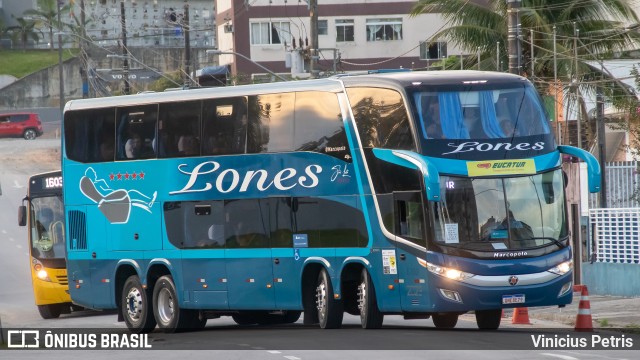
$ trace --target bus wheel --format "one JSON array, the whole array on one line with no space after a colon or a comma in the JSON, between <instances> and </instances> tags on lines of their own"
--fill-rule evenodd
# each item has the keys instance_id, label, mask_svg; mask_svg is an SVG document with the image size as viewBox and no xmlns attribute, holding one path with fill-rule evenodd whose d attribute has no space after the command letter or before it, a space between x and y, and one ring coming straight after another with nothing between
<instances>
[{"instance_id":1,"label":"bus wheel","mask_svg":"<svg viewBox=\"0 0 640 360\"><path fill-rule=\"evenodd\" d=\"M153 314L151 310L148 291L144 289L137 275L132 275L125 282L122 293L121 306L121 311L125 322L129 330L134 333L146 333L151 331L155 328L156 324Z\"/></svg>"},{"instance_id":2,"label":"bus wheel","mask_svg":"<svg viewBox=\"0 0 640 360\"><path fill-rule=\"evenodd\" d=\"M488 310L476 311L475 314L476 319L478 328L482 330L496 330L500 325L502 313L502 309L494 309L492 310Z\"/></svg>"},{"instance_id":3,"label":"bus wheel","mask_svg":"<svg viewBox=\"0 0 640 360\"><path fill-rule=\"evenodd\" d=\"M175 286L170 275L166 275L159 278L154 286L153 297L153 306L155 319L160 329L166 333L172 333L178 331L185 330L191 327L194 323L194 319L197 314L194 310L180 309L178 302L178 298Z\"/></svg>"},{"instance_id":4,"label":"bus wheel","mask_svg":"<svg viewBox=\"0 0 640 360\"><path fill-rule=\"evenodd\" d=\"M61 313L61 309L59 305L57 304L51 304L47 305L38 305L38 310L40 314L43 319L50 319L57 318L59 317Z\"/></svg>"},{"instance_id":5,"label":"bus wheel","mask_svg":"<svg viewBox=\"0 0 640 360\"><path fill-rule=\"evenodd\" d=\"M333 294L333 290L330 278L326 270L322 269L318 278L316 290L316 305L320 327L324 329L339 328L341 327L343 316L343 305L341 300L334 299Z\"/></svg>"},{"instance_id":6,"label":"bus wheel","mask_svg":"<svg viewBox=\"0 0 640 360\"><path fill-rule=\"evenodd\" d=\"M458 313L443 313L441 314L433 314L432 317L433 322L436 328L445 329L450 329L455 327L457 323L458 319Z\"/></svg>"},{"instance_id":7,"label":"bus wheel","mask_svg":"<svg viewBox=\"0 0 640 360\"><path fill-rule=\"evenodd\" d=\"M358 297L358 305L362 328L367 329L378 329L382 327L384 316L378 309L375 291L369 274L367 270L363 268L361 275L360 284L359 284L357 293Z\"/></svg>"}]
</instances>

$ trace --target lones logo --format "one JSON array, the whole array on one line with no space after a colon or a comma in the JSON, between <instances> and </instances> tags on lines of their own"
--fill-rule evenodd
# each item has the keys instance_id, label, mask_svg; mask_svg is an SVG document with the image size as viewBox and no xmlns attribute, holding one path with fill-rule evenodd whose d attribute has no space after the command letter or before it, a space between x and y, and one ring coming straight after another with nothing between
<instances>
[{"instance_id":1,"label":"lones logo","mask_svg":"<svg viewBox=\"0 0 640 360\"><path fill-rule=\"evenodd\" d=\"M535 151L544 150L545 142L525 143L520 143L516 144L512 143L483 143L473 141L469 142L465 142L458 144L449 143L448 146L456 149L442 154L443 155L476 151L482 152L503 150L510 151L528 151L533 150Z\"/></svg>"}]
</instances>

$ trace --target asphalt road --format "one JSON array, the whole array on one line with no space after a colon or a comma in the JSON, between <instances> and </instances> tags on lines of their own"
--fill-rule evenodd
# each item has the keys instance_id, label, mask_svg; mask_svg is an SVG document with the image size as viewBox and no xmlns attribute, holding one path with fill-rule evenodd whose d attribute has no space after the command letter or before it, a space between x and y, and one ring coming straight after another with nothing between
<instances>
[{"instance_id":1,"label":"asphalt road","mask_svg":"<svg viewBox=\"0 0 640 360\"><path fill-rule=\"evenodd\" d=\"M640 358L640 339L635 338L633 350L612 349L600 351L586 351L578 348L564 349L552 348L534 349L532 337L562 338L579 336L565 329L533 328L525 326L507 326L497 331L484 332L478 331L472 315L463 315L456 329L445 331L435 329L431 320L404 320L398 316L387 316L382 330L364 330L359 327L359 318L346 315L343 329L327 330L304 326L299 322L291 325L262 327L257 326L239 327L228 318L211 319L203 331L177 334L165 334L156 331L148 336L152 350L55 350L8 350L0 347L0 359L54 359L91 358L91 360L140 358L171 359L177 358L306 360L334 358L363 359L485 359L560 359L567 360L582 359L595 360ZM91 311L76 312L53 320L41 319L34 304L29 271L29 259L26 238L26 229L17 225L17 209L26 193L27 177L32 174L55 169L60 165L55 161L43 161L44 155L58 152L59 142L51 136L31 141L16 139L0 139L0 183L2 187L0 198L0 299L0 324L3 329L33 329L62 328L72 331L86 329L90 332L127 333L123 323L117 323L116 314Z\"/></svg>"}]
</instances>

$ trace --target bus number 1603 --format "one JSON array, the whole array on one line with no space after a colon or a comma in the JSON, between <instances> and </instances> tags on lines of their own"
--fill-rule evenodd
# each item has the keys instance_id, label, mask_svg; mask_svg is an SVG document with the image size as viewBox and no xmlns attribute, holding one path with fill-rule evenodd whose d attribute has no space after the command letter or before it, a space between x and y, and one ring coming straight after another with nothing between
<instances>
[{"instance_id":1,"label":"bus number 1603","mask_svg":"<svg viewBox=\"0 0 640 360\"><path fill-rule=\"evenodd\" d=\"M45 188L61 188L63 183L62 177L48 177L50 178L46 178L44 184L45 184Z\"/></svg>"}]
</instances>

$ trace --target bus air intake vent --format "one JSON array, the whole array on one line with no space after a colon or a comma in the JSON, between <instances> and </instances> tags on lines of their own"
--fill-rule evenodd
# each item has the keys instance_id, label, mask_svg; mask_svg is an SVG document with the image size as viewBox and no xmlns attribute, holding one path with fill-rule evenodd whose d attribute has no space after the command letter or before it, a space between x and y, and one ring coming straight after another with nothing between
<instances>
[{"instance_id":1,"label":"bus air intake vent","mask_svg":"<svg viewBox=\"0 0 640 360\"><path fill-rule=\"evenodd\" d=\"M69 213L69 228L70 234L69 238L70 244L69 246L70 250L87 250L86 225L86 215L83 211L71 210Z\"/></svg>"}]
</instances>

